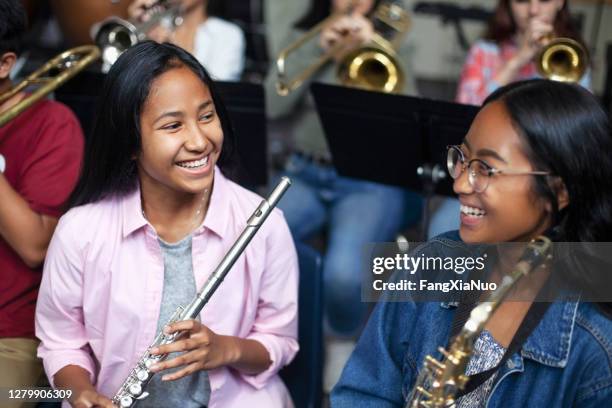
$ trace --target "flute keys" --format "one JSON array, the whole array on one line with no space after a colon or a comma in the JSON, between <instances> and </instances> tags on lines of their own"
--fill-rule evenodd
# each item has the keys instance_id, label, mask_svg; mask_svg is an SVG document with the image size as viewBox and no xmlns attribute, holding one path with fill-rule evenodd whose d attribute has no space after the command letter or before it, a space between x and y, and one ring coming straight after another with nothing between
<instances>
[{"instance_id":1,"label":"flute keys","mask_svg":"<svg viewBox=\"0 0 612 408\"><path fill-rule=\"evenodd\" d=\"M120 402L120 406L123 408L128 408L132 406L133 400L130 396L125 396L121 398Z\"/></svg>"},{"instance_id":2,"label":"flute keys","mask_svg":"<svg viewBox=\"0 0 612 408\"><path fill-rule=\"evenodd\" d=\"M140 383L134 383L129 386L129 391L133 396L137 396L141 394L142 390L142 387Z\"/></svg>"},{"instance_id":3,"label":"flute keys","mask_svg":"<svg viewBox=\"0 0 612 408\"><path fill-rule=\"evenodd\" d=\"M137 371L136 376L140 381L145 381L148 379L149 375L148 371L143 369Z\"/></svg>"}]
</instances>

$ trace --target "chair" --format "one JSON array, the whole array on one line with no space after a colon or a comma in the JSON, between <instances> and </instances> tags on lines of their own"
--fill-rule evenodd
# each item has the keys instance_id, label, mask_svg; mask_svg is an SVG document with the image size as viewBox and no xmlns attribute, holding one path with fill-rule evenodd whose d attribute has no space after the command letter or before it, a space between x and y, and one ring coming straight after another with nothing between
<instances>
[{"instance_id":1,"label":"chair","mask_svg":"<svg viewBox=\"0 0 612 408\"><path fill-rule=\"evenodd\" d=\"M300 349L293 362L281 371L281 375L291 394L296 408L313 408L321 406L322 394L322 377L323 343L322 327L323 307L322 259L319 253L307 245L297 244L297 249L300 273L299 286L299 320L298 337Z\"/></svg>"}]
</instances>

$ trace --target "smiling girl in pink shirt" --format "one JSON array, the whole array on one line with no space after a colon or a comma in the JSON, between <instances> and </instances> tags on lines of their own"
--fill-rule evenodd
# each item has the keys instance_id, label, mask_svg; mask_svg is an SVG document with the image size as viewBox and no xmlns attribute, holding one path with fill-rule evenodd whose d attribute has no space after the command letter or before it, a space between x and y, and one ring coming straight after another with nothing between
<instances>
[{"instance_id":1,"label":"smiling girl in pink shirt","mask_svg":"<svg viewBox=\"0 0 612 408\"><path fill-rule=\"evenodd\" d=\"M111 69L105 83L93 135L88 142L81 179L72 197L72 209L61 219L48 251L37 308L36 333L41 340L39 355L54 386L72 389L71 405L112 407L110 400L150 344L176 302L189 302L238 236L261 198L227 179L220 169L228 165L233 141L227 115L208 74L192 56L174 45L145 42L128 50ZM265 406L280 407L292 405L287 391L276 372L291 361L297 351L297 261L292 239L281 212L275 209L199 316L201 320L174 323L169 330L188 330L188 337L165 347L164 352L178 352L154 369L159 372L151 386L151 395L140 406L225 407Z\"/></svg>"}]
</instances>

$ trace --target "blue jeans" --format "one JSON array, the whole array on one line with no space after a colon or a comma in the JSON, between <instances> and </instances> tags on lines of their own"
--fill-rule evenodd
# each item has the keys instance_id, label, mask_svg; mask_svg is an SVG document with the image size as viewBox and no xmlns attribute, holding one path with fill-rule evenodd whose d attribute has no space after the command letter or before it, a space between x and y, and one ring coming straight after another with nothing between
<instances>
[{"instance_id":1,"label":"blue jeans","mask_svg":"<svg viewBox=\"0 0 612 408\"><path fill-rule=\"evenodd\" d=\"M355 336L365 321L368 308L366 303L361 302L361 286L364 272L361 260L363 246L368 243L392 241L401 227L418 221L421 213L421 199L418 194L396 187L339 176L333 167L319 165L294 154L287 163L286 174L294 183L279 203L296 241L304 241L327 227L328 242L323 264L325 312L328 325L337 336Z\"/></svg>"}]
</instances>

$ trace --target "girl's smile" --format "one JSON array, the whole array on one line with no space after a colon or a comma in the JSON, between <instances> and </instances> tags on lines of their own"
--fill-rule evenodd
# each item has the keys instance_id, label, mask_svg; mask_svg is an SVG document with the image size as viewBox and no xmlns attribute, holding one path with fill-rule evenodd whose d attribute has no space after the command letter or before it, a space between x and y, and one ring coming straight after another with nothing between
<instances>
[{"instance_id":1,"label":"girl's smile","mask_svg":"<svg viewBox=\"0 0 612 408\"><path fill-rule=\"evenodd\" d=\"M206 189L212 190L214 168L220 154L223 141L223 131L208 88L189 68L182 66L168 70L153 81L149 95L145 103L141 117L142 150L138 158L142 189L196 194Z\"/></svg>"},{"instance_id":2,"label":"girl's smile","mask_svg":"<svg viewBox=\"0 0 612 408\"><path fill-rule=\"evenodd\" d=\"M200 176L205 175L211 172L213 167L212 164L212 160L210 159L211 153L199 159L197 159L186 161L180 161L175 164L180 167L185 171L187 175Z\"/></svg>"}]
</instances>

